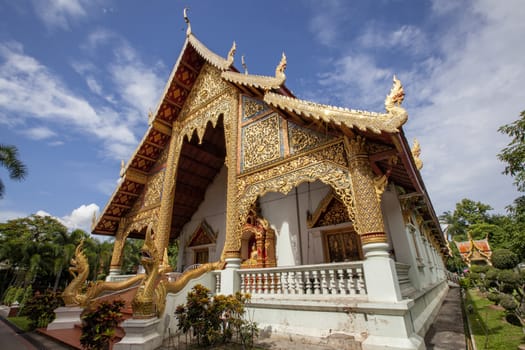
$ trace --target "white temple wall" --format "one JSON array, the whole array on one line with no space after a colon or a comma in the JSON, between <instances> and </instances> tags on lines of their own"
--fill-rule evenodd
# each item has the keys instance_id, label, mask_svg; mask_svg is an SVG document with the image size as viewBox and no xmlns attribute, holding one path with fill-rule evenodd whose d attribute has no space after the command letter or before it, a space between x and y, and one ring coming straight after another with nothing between
<instances>
[{"instance_id":1,"label":"white temple wall","mask_svg":"<svg viewBox=\"0 0 525 350\"><path fill-rule=\"evenodd\" d=\"M389 244L392 246L396 261L399 262L410 265L411 267L408 272L410 280L415 288L420 289L421 287L421 283L418 268L417 269L418 263L416 259L416 251L414 245L414 241L411 239L410 234L406 229L401 207L397 194L394 187L390 186L384 193L382 199L382 210L385 223L385 229L387 232L389 239Z\"/></svg>"},{"instance_id":2,"label":"white temple wall","mask_svg":"<svg viewBox=\"0 0 525 350\"><path fill-rule=\"evenodd\" d=\"M307 226L307 212L312 213L317 207L319 203L330 191L330 187L318 181L309 184L304 183L291 190L288 194L284 195L280 193L269 193L260 198L261 213L269 222L276 233L276 250L277 266L283 266L323 263L323 248L320 233L309 234Z\"/></svg>"},{"instance_id":3,"label":"white temple wall","mask_svg":"<svg viewBox=\"0 0 525 350\"><path fill-rule=\"evenodd\" d=\"M205 196L203 201L188 223L183 228L179 240L179 258L177 264L177 270L182 271L184 267L191 266L194 262L193 250L187 246L193 234L204 219L216 234L217 240L215 245L202 246L202 248L208 248L209 252L209 262L219 261L225 241L226 225L226 209L227 175L227 170L224 165L206 191Z\"/></svg>"}]
</instances>

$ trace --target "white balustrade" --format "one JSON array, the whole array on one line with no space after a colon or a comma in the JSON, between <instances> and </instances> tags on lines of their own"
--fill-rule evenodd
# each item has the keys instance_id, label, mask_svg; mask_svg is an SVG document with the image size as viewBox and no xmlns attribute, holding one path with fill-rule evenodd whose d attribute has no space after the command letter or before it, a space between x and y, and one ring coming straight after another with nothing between
<instances>
[{"instance_id":1,"label":"white balustrade","mask_svg":"<svg viewBox=\"0 0 525 350\"><path fill-rule=\"evenodd\" d=\"M242 293L248 293L260 296L284 295L303 295L304 297L316 295L340 295L362 296L366 295L366 287L363 270L363 266L361 262L348 262L344 263L336 263L269 268L247 269L241 269L237 271L240 278L240 287Z\"/></svg>"}]
</instances>

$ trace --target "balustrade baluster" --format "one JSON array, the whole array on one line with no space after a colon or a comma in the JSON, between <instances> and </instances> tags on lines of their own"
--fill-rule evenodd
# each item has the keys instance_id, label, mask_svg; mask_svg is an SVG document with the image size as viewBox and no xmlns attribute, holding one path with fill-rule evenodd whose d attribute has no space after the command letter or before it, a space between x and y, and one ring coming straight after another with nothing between
<instances>
[{"instance_id":1,"label":"balustrade baluster","mask_svg":"<svg viewBox=\"0 0 525 350\"><path fill-rule=\"evenodd\" d=\"M314 289L314 293L315 295L319 295L320 293L320 284L318 272L319 271L315 270L312 273L313 277Z\"/></svg>"},{"instance_id":2,"label":"balustrade baluster","mask_svg":"<svg viewBox=\"0 0 525 350\"><path fill-rule=\"evenodd\" d=\"M256 290L255 285L255 274L253 273L249 273L249 279L248 279L250 284L250 288L249 290L250 294L255 294Z\"/></svg>"},{"instance_id":3,"label":"balustrade baluster","mask_svg":"<svg viewBox=\"0 0 525 350\"><path fill-rule=\"evenodd\" d=\"M348 277L347 281L347 285L348 291L350 295L355 295L356 293L356 283L357 281L355 277L354 279L355 273L355 272L353 268L347 268L346 270Z\"/></svg>"},{"instance_id":4,"label":"balustrade baluster","mask_svg":"<svg viewBox=\"0 0 525 350\"><path fill-rule=\"evenodd\" d=\"M269 286L268 273L264 272L263 273L263 277L262 275L263 281L263 293L265 294L269 294Z\"/></svg>"},{"instance_id":5,"label":"balustrade baluster","mask_svg":"<svg viewBox=\"0 0 525 350\"><path fill-rule=\"evenodd\" d=\"M286 272L282 272L282 280L283 292L284 294L288 294L290 293L288 287L289 286L288 279L288 273Z\"/></svg>"},{"instance_id":6,"label":"balustrade baluster","mask_svg":"<svg viewBox=\"0 0 525 350\"><path fill-rule=\"evenodd\" d=\"M335 271L334 269L330 269L329 272L329 286L330 294L337 294L335 276Z\"/></svg>"},{"instance_id":7,"label":"balustrade baluster","mask_svg":"<svg viewBox=\"0 0 525 350\"><path fill-rule=\"evenodd\" d=\"M262 277L261 273L257 273L256 276L256 292L257 294L261 294L262 292Z\"/></svg>"},{"instance_id":8,"label":"balustrade baluster","mask_svg":"<svg viewBox=\"0 0 525 350\"><path fill-rule=\"evenodd\" d=\"M297 293L296 286L297 288L295 273L296 272L292 271L289 274L289 284L290 294L297 294Z\"/></svg>"},{"instance_id":9,"label":"balustrade baluster","mask_svg":"<svg viewBox=\"0 0 525 350\"><path fill-rule=\"evenodd\" d=\"M220 293L221 287L221 277L220 273L216 273L215 276L215 287L216 293Z\"/></svg>"},{"instance_id":10,"label":"balustrade baluster","mask_svg":"<svg viewBox=\"0 0 525 350\"><path fill-rule=\"evenodd\" d=\"M361 267L359 267L355 270L357 270L358 280L357 279L357 284L358 288L357 289L359 294L366 294L366 289L364 280L363 276L363 272Z\"/></svg>"},{"instance_id":11,"label":"balustrade baluster","mask_svg":"<svg viewBox=\"0 0 525 350\"><path fill-rule=\"evenodd\" d=\"M269 294L275 294L275 274L274 272L270 272L269 275Z\"/></svg>"},{"instance_id":12,"label":"balustrade baluster","mask_svg":"<svg viewBox=\"0 0 525 350\"><path fill-rule=\"evenodd\" d=\"M337 270L338 280L338 293L340 294L344 294L344 295L348 294L346 290L345 283L345 279L344 270L340 268L340 269Z\"/></svg>"},{"instance_id":13,"label":"balustrade baluster","mask_svg":"<svg viewBox=\"0 0 525 350\"><path fill-rule=\"evenodd\" d=\"M276 289L275 287L276 294L283 294L281 278L282 276L281 272L277 272L276 275Z\"/></svg>"},{"instance_id":14,"label":"balustrade baluster","mask_svg":"<svg viewBox=\"0 0 525 350\"><path fill-rule=\"evenodd\" d=\"M326 270L322 269L320 272L321 276L321 282L322 294L324 295L328 294L328 285L326 275Z\"/></svg>"},{"instance_id":15,"label":"balustrade baluster","mask_svg":"<svg viewBox=\"0 0 525 350\"><path fill-rule=\"evenodd\" d=\"M311 295L312 293L312 283L310 277L310 271L306 270L307 271L304 271L305 284L306 294Z\"/></svg>"},{"instance_id":16,"label":"balustrade baluster","mask_svg":"<svg viewBox=\"0 0 525 350\"><path fill-rule=\"evenodd\" d=\"M305 294L304 288L303 271L298 271L297 273L296 271L297 286L297 290L298 294Z\"/></svg>"}]
</instances>

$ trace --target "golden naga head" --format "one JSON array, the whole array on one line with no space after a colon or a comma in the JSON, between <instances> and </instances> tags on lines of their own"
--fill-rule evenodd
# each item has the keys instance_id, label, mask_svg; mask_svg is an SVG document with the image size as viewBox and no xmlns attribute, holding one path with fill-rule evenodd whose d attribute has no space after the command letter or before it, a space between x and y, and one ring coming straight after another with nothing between
<instances>
[{"instance_id":1,"label":"golden naga head","mask_svg":"<svg viewBox=\"0 0 525 350\"><path fill-rule=\"evenodd\" d=\"M391 108L395 106L399 106L403 102L405 95L404 89L399 79L394 75L393 78L393 85L390 91L385 100L385 107L387 111Z\"/></svg>"},{"instance_id":2,"label":"golden naga head","mask_svg":"<svg viewBox=\"0 0 525 350\"><path fill-rule=\"evenodd\" d=\"M277 66L276 69L275 73L276 77L280 76L284 76L284 73L286 69L287 65L287 59L285 54L283 51L281 60Z\"/></svg>"},{"instance_id":3,"label":"golden naga head","mask_svg":"<svg viewBox=\"0 0 525 350\"><path fill-rule=\"evenodd\" d=\"M153 237L152 230L153 230L152 225L153 224L149 224L147 229L145 238L143 246L141 249L141 262L145 269L149 271L151 269L158 263L158 256L157 251Z\"/></svg>"},{"instance_id":4,"label":"golden naga head","mask_svg":"<svg viewBox=\"0 0 525 350\"><path fill-rule=\"evenodd\" d=\"M236 42L234 41L231 48L228 53L227 60L230 64L232 64L234 60L234 56L236 52L237 47L236 46Z\"/></svg>"}]
</instances>

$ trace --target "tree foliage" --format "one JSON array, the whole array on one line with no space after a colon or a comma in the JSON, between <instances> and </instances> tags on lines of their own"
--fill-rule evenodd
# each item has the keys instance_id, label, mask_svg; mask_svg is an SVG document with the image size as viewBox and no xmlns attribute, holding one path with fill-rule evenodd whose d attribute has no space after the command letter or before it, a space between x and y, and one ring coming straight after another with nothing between
<instances>
[{"instance_id":1,"label":"tree foliage","mask_svg":"<svg viewBox=\"0 0 525 350\"><path fill-rule=\"evenodd\" d=\"M512 269L518 264L519 260L517 255L510 250L506 249L498 249L493 251L492 258L492 263L495 268L502 269Z\"/></svg>"},{"instance_id":2,"label":"tree foliage","mask_svg":"<svg viewBox=\"0 0 525 350\"><path fill-rule=\"evenodd\" d=\"M525 115L525 111L522 111L519 119L509 124L504 125L499 128L498 131L511 137L511 142L498 154L498 158L506 164L505 168L503 172L504 174L512 176L514 179L514 183L520 192L525 191Z\"/></svg>"},{"instance_id":3,"label":"tree foliage","mask_svg":"<svg viewBox=\"0 0 525 350\"><path fill-rule=\"evenodd\" d=\"M447 230L448 234L458 241L465 240L471 226L475 225L490 224L491 222L491 217L488 212L493 208L489 205L465 198L456 204L456 207L453 213L449 211L444 212L440 217L440 221L447 226Z\"/></svg>"},{"instance_id":4,"label":"tree foliage","mask_svg":"<svg viewBox=\"0 0 525 350\"><path fill-rule=\"evenodd\" d=\"M27 169L25 165L19 160L18 155L18 151L16 147L11 145L0 144L0 166L5 167L9 173L9 177L14 180L20 180L24 179L27 174ZM0 198L2 198L5 191L5 186L0 178Z\"/></svg>"}]
</instances>

